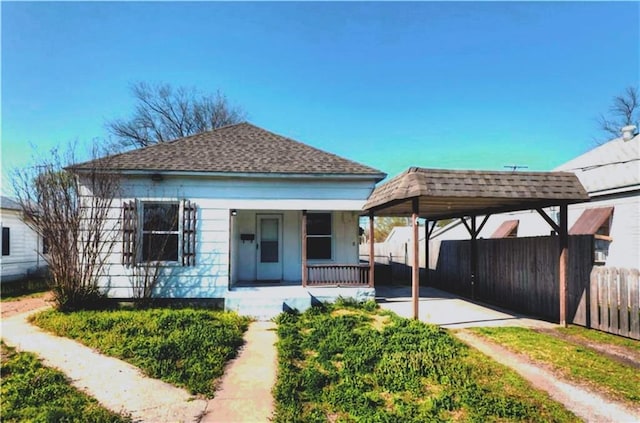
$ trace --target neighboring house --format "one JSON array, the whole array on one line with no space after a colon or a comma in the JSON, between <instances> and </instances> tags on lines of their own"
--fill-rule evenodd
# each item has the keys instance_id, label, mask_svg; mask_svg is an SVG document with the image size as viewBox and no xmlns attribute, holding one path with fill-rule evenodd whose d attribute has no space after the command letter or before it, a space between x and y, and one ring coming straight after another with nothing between
<instances>
[{"instance_id":1,"label":"neighboring house","mask_svg":"<svg viewBox=\"0 0 640 423\"><path fill-rule=\"evenodd\" d=\"M568 209L569 234L594 234L596 239L594 263L610 266L629 268L640 268L640 135L636 134L634 126L624 127L622 136L599 146L557 167L554 171L574 172L591 197L591 202L570 205ZM478 237L483 238L523 237L550 235L550 227L536 211L491 215ZM469 238L469 234L465 227L457 220L446 226L435 230L430 239L437 241ZM557 210L547 210L552 217L557 216Z\"/></svg>"},{"instance_id":2,"label":"neighboring house","mask_svg":"<svg viewBox=\"0 0 640 423\"><path fill-rule=\"evenodd\" d=\"M36 232L24 222L22 210L17 202L3 195L0 199L0 218L2 230L2 254L0 258L0 281L5 282L22 279L32 275L41 274L46 268L46 262L43 258L43 242Z\"/></svg>"},{"instance_id":3,"label":"neighboring house","mask_svg":"<svg viewBox=\"0 0 640 423\"><path fill-rule=\"evenodd\" d=\"M320 297L351 296L360 298L374 295L358 258L359 214L376 183L387 176L380 171L317 149L246 123L242 123L76 165L70 169L80 175L96 166L121 175L121 192L114 204L121 236L112 253L100 282L111 297L132 298L136 269L153 257L159 257L162 262L162 272L154 296L168 298L224 298L228 309L258 290L262 296L283 286L298 288L297 295Z\"/></svg>"},{"instance_id":4,"label":"neighboring house","mask_svg":"<svg viewBox=\"0 0 640 423\"><path fill-rule=\"evenodd\" d=\"M412 227L408 226L397 226L392 228L386 238L383 242L376 242L374 245L374 253L376 262L386 264L392 261L399 263L406 264L411 263L412 257L412 248L410 248L412 240ZM368 260L369 252L369 243L360 245L360 257L364 260ZM424 239L424 226L419 226L419 238ZM420 255L421 266L424 266L424 255Z\"/></svg>"}]
</instances>

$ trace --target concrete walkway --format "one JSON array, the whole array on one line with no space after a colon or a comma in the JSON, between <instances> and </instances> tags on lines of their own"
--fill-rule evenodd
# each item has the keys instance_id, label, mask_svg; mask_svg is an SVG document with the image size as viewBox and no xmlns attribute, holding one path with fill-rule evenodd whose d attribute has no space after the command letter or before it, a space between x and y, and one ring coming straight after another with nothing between
<instances>
[{"instance_id":1,"label":"concrete walkway","mask_svg":"<svg viewBox=\"0 0 640 423\"><path fill-rule=\"evenodd\" d=\"M446 328L455 329L478 326L517 326L550 328L558 325L525 316L495 307L475 303L452 294L430 287L420 287L419 320ZM411 294L411 288L407 286L393 287L381 286L376 288L376 298L381 308L390 310L403 317L412 318L413 312Z\"/></svg>"},{"instance_id":2,"label":"concrete walkway","mask_svg":"<svg viewBox=\"0 0 640 423\"><path fill-rule=\"evenodd\" d=\"M277 340L276 325L272 322L254 322L249 326L244 338L246 343L237 358L229 364L221 383L220 388L216 391L215 398L208 402L207 412L202 421L207 423L220 422L268 422L273 412L274 406L271 390L275 382L277 366L277 355L275 344Z\"/></svg>"},{"instance_id":3,"label":"concrete walkway","mask_svg":"<svg viewBox=\"0 0 640 423\"><path fill-rule=\"evenodd\" d=\"M20 351L32 352L38 355L46 365L60 370L70 378L72 385L96 399L107 409L120 413L129 413L135 421L150 422L198 422L207 407L207 401L195 398L186 391L164 382L144 376L139 369L125 362L99 353L75 341L49 334L29 324L26 318L35 311L2 319L2 338L7 345L15 347Z\"/></svg>"}]
</instances>

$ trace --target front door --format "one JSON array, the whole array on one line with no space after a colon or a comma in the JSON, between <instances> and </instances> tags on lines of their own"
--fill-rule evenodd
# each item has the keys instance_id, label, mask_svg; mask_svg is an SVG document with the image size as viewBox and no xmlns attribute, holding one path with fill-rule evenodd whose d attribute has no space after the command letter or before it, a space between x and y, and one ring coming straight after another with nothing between
<instances>
[{"instance_id":1,"label":"front door","mask_svg":"<svg viewBox=\"0 0 640 423\"><path fill-rule=\"evenodd\" d=\"M270 281L281 281L283 270L282 247L282 215L259 215L257 217L257 280Z\"/></svg>"}]
</instances>

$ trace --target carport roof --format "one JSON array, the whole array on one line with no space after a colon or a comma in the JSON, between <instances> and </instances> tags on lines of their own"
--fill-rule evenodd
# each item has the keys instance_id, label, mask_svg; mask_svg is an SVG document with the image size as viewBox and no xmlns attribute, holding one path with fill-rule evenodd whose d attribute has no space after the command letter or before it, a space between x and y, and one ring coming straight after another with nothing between
<instances>
[{"instance_id":1,"label":"carport roof","mask_svg":"<svg viewBox=\"0 0 640 423\"><path fill-rule=\"evenodd\" d=\"M485 171L430 169L412 167L401 174L376 188L369 198L363 209L379 216L410 216L413 211L413 199L418 199L419 209L419 216L432 220L541 208L551 206L584 202L590 200L587 192L573 173L560 172Z\"/></svg>"}]
</instances>

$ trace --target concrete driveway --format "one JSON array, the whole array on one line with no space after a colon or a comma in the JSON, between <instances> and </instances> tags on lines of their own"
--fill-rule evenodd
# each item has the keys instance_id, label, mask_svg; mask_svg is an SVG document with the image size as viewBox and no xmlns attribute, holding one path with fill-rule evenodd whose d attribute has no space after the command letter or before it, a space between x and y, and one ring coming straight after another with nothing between
<instances>
[{"instance_id":1,"label":"concrete driveway","mask_svg":"<svg viewBox=\"0 0 640 423\"><path fill-rule=\"evenodd\" d=\"M516 326L550 328L558 325L484 304L477 303L431 287L420 287L419 316L421 321L452 329L482 326ZM413 316L411 296L411 287L405 286L376 286L376 300L383 309L391 310L401 316L409 318Z\"/></svg>"}]
</instances>

